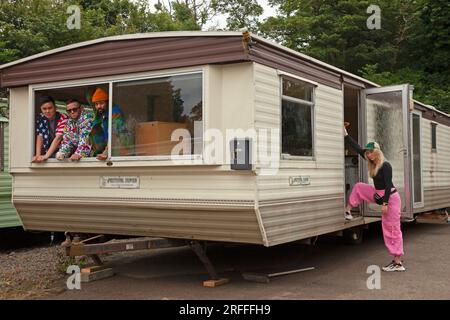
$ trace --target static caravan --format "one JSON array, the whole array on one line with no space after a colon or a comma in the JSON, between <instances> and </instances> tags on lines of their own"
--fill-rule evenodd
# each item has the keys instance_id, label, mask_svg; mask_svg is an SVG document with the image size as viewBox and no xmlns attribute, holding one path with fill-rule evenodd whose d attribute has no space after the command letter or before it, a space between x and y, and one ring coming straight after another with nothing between
<instances>
[{"instance_id":1,"label":"static caravan","mask_svg":"<svg viewBox=\"0 0 450 320\"><path fill-rule=\"evenodd\" d=\"M108 234L256 244L272 246L365 225L380 218L380 208L361 207L355 219L349 223L344 220L345 199L355 180L368 180L364 163L344 147L343 121L350 121L350 134L362 144L369 140L377 140L394 166L395 182L403 201L402 213L405 219L413 219L416 214L450 207L450 117L429 106L413 101L411 85L384 87L257 36L233 32L165 32L108 37L64 47L0 66L1 86L9 89L10 108L10 170L13 177L13 202L26 229L99 234ZM44 163L31 163L35 138L35 117L40 111L36 101L43 95L51 95L60 102L75 97L87 104L86 93L98 87L108 92L110 113L113 105L119 106L124 114L126 131L125 137L110 136L107 162L85 157L78 163L50 159ZM117 140L127 141L126 147L116 144Z\"/></svg>"},{"instance_id":2,"label":"static caravan","mask_svg":"<svg viewBox=\"0 0 450 320\"><path fill-rule=\"evenodd\" d=\"M0 228L17 227L22 225L16 211L12 203L12 181L9 171L9 155L8 157L9 149L9 131L8 129L9 119L4 117L0 116ZM0 109L8 109L7 99L0 99Z\"/></svg>"}]
</instances>

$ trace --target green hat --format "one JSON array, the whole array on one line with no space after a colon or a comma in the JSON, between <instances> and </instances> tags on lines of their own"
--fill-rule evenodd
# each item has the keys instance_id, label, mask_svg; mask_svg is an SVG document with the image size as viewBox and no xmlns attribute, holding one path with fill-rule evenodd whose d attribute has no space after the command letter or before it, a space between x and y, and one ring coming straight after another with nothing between
<instances>
[{"instance_id":1,"label":"green hat","mask_svg":"<svg viewBox=\"0 0 450 320\"><path fill-rule=\"evenodd\" d=\"M380 150L380 147L378 143L376 142L370 142L366 144L365 149L371 151L376 149Z\"/></svg>"}]
</instances>

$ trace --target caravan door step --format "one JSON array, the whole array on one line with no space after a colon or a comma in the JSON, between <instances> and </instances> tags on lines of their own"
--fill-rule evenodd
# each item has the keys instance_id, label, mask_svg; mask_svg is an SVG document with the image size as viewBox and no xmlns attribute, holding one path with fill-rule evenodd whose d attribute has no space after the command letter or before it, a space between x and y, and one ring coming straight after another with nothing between
<instances>
[{"instance_id":1,"label":"caravan door step","mask_svg":"<svg viewBox=\"0 0 450 320\"><path fill-rule=\"evenodd\" d=\"M446 224L450 223L450 218L449 214L445 211L440 212L434 211L436 212L424 213L420 214L416 216L416 222L421 223L444 224Z\"/></svg>"}]
</instances>

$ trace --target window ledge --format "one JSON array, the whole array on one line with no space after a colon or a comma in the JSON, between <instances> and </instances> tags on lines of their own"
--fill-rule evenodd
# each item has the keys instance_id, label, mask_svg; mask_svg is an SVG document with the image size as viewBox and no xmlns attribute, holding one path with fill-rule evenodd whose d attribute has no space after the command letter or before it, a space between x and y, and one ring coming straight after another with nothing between
<instances>
[{"instance_id":1,"label":"window ledge","mask_svg":"<svg viewBox=\"0 0 450 320\"><path fill-rule=\"evenodd\" d=\"M314 161L316 160L314 156L295 156L286 154L282 154L281 156L281 160L285 160L302 161Z\"/></svg>"},{"instance_id":2,"label":"window ledge","mask_svg":"<svg viewBox=\"0 0 450 320\"><path fill-rule=\"evenodd\" d=\"M29 167L33 169L48 168L90 168L119 167L169 167L192 166L222 166L222 164L211 164L207 163L202 159L144 159L126 159L120 158L116 159L114 158L104 161L100 161L94 158L90 159L82 159L78 162L73 162L69 160L60 161L53 159L48 160L43 163L31 163Z\"/></svg>"}]
</instances>

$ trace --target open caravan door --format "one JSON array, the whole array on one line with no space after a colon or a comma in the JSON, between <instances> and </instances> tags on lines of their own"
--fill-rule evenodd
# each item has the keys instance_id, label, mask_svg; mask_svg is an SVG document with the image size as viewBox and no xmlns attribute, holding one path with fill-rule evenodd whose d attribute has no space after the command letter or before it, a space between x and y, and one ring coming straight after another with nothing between
<instances>
[{"instance_id":1,"label":"open caravan door","mask_svg":"<svg viewBox=\"0 0 450 320\"><path fill-rule=\"evenodd\" d=\"M413 87L407 84L402 85L374 88L362 90L361 98L362 116L362 124L361 137L363 142L375 141L379 143L385 157L391 164L393 168L393 183L401 197L402 206L401 210L403 219L413 219L413 200L411 195L412 187L412 181L410 149L410 138L409 134L410 130L409 113L410 106L413 106L412 93ZM363 212L365 216L381 217L381 207L375 204L364 204ZM367 165L363 160L363 178L365 182L372 184L373 182L368 176Z\"/></svg>"}]
</instances>

